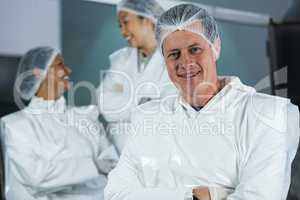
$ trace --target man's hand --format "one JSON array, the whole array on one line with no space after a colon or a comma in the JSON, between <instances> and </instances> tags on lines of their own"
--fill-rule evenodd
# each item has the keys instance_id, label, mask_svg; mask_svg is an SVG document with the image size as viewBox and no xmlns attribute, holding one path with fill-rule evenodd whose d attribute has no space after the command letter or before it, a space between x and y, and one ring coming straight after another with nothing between
<instances>
[{"instance_id":1,"label":"man's hand","mask_svg":"<svg viewBox=\"0 0 300 200\"><path fill-rule=\"evenodd\" d=\"M192 192L194 197L195 197L199 200L211 200L210 193L208 188L200 187L196 188L194 188Z\"/></svg>"}]
</instances>

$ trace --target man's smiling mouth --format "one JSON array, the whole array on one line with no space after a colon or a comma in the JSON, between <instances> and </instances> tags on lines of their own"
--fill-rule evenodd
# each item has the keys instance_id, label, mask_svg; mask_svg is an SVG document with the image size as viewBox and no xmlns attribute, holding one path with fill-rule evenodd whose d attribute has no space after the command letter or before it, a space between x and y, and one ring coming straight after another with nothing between
<instances>
[{"instance_id":1,"label":"man's smiling mouth","mask_svg":"<svg viewBox=\"0 0 300 200\"><path fill-rule=\"evenodd\" d=\"M181 78L187 79L191 79L197 76L201 73L201 70L200 70L196 72L192 72L183 74L178 74L177 76Z\"/></svg>"}]
</instances>

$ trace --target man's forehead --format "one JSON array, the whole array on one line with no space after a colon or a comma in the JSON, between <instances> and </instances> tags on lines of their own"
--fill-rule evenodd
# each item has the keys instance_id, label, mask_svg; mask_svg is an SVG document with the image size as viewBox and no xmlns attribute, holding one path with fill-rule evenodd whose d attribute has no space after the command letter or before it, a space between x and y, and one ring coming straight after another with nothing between
<instances>
[{"instance_id":1,"label":"man's forehead","mask_svg":"<svg viewBox=\"0 0 300 200\"><path fill-rule=\"evenodd\" d=\"M199 34L194 33L189 31L176 31L172 33L165 39L164 45L166 51L169 51L173 49L183 48L188 47L195 44L203 45L208 42Z\"/></svg>"}]
</instances>

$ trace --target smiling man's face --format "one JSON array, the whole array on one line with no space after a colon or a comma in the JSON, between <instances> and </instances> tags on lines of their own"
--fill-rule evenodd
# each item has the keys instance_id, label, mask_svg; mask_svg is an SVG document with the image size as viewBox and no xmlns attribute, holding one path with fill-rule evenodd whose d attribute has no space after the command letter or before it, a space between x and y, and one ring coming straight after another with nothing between
<instances>
[{"instance_id":1,"label":"smiling man's face","mask_svg":"<svg viewBox=\"0 0 300 200\"><path fill-rule=\"evenodd\" d=\"M172 81L180 91L183 97L191 104L195 106L200 106L202 98L206 99L210 96L212 97L216 93L218 82L216 64L216 59L211 46L202 36L188 31L177 31L172 33L164 40L163 49L164 58L166 62L169 76Z\"/></svg>"}]
</instances>

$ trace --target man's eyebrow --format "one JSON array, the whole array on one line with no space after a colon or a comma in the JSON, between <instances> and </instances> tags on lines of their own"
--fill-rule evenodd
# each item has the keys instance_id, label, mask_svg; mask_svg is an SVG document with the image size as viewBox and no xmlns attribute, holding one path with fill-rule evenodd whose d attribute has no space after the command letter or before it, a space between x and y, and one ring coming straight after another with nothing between
<instances>
[{"instance_id":1,"label":"man's eyebrow","mask_svg":"<svg viewBox=\"0 0 300 200\"><path fill-rule=\"evenodd\" d=\"M176 48L168 50L167 49L167 53L180 51L180 49Z\"/></svg>"},{"instance_id":2,"label":"man's eyebrow","mask_svg":"<svg viewBox=\"0 0 300 200\"><path fill-rule=\"evenodd\" d=\"M200 43L196 43L198 42L194 43L193 44L188 46L188 48L195 47L196 46L200 46Z\"/></svg>"},{"instance_id":3,"label":"man's eyebrow","mask_svg":"<svg viewBox=\"0 0 300 200\"><path fill-rule=\"evenodd\" d=\"M196 46L200 46L201 44L197 42L196 42L188 46L186 47L188 48L195 47ZM180 51L180 49L179 48L175 48L173 49L167 50L167 53L171 52Z\"/></svg>"}]
</instances>

